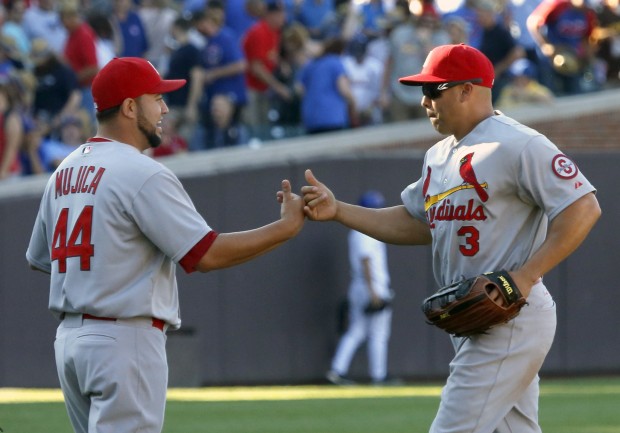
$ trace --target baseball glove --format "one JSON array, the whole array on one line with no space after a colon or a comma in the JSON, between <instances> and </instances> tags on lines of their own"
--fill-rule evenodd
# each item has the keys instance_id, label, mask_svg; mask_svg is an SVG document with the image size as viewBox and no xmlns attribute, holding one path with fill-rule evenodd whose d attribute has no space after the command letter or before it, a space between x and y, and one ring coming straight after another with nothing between
<instances>
[{"instance_id":1,"label":"baseball glove","mask_svg":"<svg viewBox=\"0 0 620 433\"><path fill-rule=\"evenodd\" d=\"M493 326L506 322L517 316L527 302L506 270L487 273L455 283L441 289L431 296L425 299L422 305L422 309L427 318L428 323L436 326L455 336L470 336L483 333ZM489 295L496 288L502 296L497 303Z\"/></svg>"},{"instance_id":2,"label":"baseball glove","mask_svg":"<svg viewBox=\"0 0 620 433\"><path fill-rule=\"evenodd\" d=\"M386 300L382 299L380 299L380 301L374 304L370 302L368 303L364 309L364 313L367 314L373 314L382 311L386 308L390 306L390 302Z\"/></svg>"}]
</instances>

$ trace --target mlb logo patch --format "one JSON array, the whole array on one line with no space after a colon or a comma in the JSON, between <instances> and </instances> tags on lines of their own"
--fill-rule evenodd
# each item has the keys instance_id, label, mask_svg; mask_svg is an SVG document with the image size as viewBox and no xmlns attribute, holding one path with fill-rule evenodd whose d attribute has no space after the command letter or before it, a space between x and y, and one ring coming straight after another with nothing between
<instances>
[{"instance_id":1,"label":"mlb logo patch","mask_svg":"<svg viewBox=\"0 0 620 433\"><path fill-rule=\"evenodd\" d=\"M82 150L82 154L84 155L89 154L92 150L92 146L88 145L89 146L85 146Z\"/></svg>"}]
</instances>

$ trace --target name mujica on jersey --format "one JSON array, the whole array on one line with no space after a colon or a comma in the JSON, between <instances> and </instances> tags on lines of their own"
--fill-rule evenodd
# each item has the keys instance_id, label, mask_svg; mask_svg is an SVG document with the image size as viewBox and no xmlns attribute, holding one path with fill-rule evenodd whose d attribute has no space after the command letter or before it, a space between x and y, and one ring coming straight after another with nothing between
<instances>
[{"instance_id":1,"label":"name mujica on jersey","mask_svg":"<svg viewBox=\"0 0 620 433\"><path fill-rule=\"evenodd\" d=\"M60 170L56 173L55 186L55 198L70 194L77 194L82 193L95 194L106 168L91 166L81 166L78 168L70 167Z\"/></svg>"}]
</instances>

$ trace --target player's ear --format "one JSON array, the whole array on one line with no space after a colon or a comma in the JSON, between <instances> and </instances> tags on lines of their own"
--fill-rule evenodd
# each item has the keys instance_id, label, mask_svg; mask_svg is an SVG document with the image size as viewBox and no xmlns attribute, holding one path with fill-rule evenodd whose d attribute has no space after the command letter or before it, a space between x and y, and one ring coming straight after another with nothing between
<instances>
[{"instance_id":1,"label":"player's ear","mask_svg":"<svg viewBox=\"0 0 620 433\"><path fill-rule=\"evenodd\" d=\"M126 98L122 103L120 109L121 113L125 116L131 118L136 118L138 109L136 100L132 98Z\"/></svg>"},{"instance_id":2,"label":"player's ear","mask_svg":"<svg viewBox=\"0 0 620 433\"><path fill-rule=\"evenodd\" d=\"M472 83L466 82L468 83L464 83L461 87L461 92L460 96L463 101L466 98L471 97L471 95L474 90L474 86Z\"/></svg>"}]
</instances>

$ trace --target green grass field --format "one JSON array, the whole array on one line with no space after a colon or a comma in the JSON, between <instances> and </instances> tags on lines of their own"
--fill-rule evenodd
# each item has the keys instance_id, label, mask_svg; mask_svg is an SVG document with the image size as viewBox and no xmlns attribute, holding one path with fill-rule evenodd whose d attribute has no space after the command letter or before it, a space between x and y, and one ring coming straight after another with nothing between
<instances>
[{"instance_id":1,"label":"green grass field","mask_svg":"<svg viewBox=\"0 0 620 433\"><path fill-rule=\"evenodd\" d=\"M388 388L354 387L342 388L331 386L239 388L170 389L164 433L426 433L438 406L440 385L431 385L394 387ZM597 378L593 379L542 380L539 419L544 433L620 433L620 378ZM13 390L0 388L0 427L4 433L72 433L58 390Z\"/></svg>"}]
</instances>

